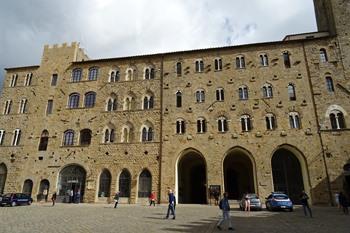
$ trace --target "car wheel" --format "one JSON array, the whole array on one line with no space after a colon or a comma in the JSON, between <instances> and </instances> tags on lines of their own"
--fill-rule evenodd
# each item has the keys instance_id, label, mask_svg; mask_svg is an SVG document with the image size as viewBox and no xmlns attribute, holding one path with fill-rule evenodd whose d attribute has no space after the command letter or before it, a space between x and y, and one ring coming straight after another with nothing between
<instances>
[{"instance_id":1,"label":"car wheel","mask_svg":"<svg viewBox=\"0 0 350 233\"><path fill-rule=\"evenodd\" d=\"M14 201L12 202L11 203L11 207L15 207L16 206L16 202Z\"/></svg>"},{"instance_id":2,"label":"car wheel","mask_svg":"<svg viewBox=\"0 0 350 233\"><path fill-rule=\"evenodd\" d=\"M33 204L32 203L32 201L30 200L26 203L29 205Z\"/></svg>"}]
</instances>

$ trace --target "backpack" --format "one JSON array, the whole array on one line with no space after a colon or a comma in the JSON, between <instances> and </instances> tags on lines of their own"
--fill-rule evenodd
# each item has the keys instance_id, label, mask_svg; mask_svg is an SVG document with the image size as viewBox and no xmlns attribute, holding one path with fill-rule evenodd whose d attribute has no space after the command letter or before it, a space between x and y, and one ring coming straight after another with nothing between
<instances>
[{"instance_id":1,"label":"backpack","mask_svg":"<svg viewBox=\"0 0 350 233\"><path fill-rule=\"evenodd\" d=\"M222 211L223 207L223 201L221 199L219 203L219 207Z\"/></svg>"}]
</instances>

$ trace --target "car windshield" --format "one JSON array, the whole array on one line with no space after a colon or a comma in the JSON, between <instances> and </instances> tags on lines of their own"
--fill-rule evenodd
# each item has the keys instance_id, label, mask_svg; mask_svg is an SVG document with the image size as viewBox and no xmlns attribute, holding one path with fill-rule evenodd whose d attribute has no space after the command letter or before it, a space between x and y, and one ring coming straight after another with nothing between
<instances>
[{"instance_id":1,"label":"car windshield","mask_svg":"<svg viewBox=\"0 0 350 233\"><path fill-rule=\"evenodd\" d=\"M250 199L258 199L258 196L255 194L247 194L247 197Z\"/></svg>"},{"instance_id":2,"label":"car windshield","mask_svg":"<svg viewBox=\"0 0 350 233\"><path fill-rule=\"evenodd\" d=\"M288 196L287 195L283 195L279 194L281 195L274 195L274 198L277 199L288 199Z\"/></svg>"}]
</instances>

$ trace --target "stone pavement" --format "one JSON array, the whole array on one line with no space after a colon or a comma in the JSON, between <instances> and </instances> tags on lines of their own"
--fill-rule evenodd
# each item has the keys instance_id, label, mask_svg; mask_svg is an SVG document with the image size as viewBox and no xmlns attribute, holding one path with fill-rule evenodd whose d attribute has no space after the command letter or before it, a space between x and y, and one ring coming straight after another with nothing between
<instances>
[{"instance_id":1,"label":"stone pavement","mask_svg":"<svg viewBox=\"0 0 350 233\"><path fill-rule=\"evenodd\" d=\"M96 232L100 233L119 232L124 233L147 232L151 233L160 232L191 232L202 233L220 232L215 225L218 221L219 211L218 207L203 205L178 205L176 208L177 215L176 220L168 219L164 219L167 208L167 205L159 205L152 207L137 205L120 205L117 209L113 209L113 205L101 204L58 204L54 208L47 204L33 204L32 206L10 207L0 207L0 233L42 233L42 232L53 233L57 232L68 233L72 232L76 233L81 232L85 233ZM264 211L247 213L234 209L231 213L232 218L235 229L235 232L241 232L258 233L262 232L279 233L289 233L293 232L302 233L350 233L350 216L344 216L338 209L330 207L313 207L314 215L314 219L304 217L301 207L296 207L295 212L270 212Z\"/></svg>"}]
</instances>

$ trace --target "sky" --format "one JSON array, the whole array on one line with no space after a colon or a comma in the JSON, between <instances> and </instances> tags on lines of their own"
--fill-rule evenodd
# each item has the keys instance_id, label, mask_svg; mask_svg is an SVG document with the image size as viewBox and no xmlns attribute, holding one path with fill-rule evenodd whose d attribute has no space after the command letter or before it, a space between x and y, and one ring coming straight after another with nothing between
<instances>
[{"instance_id":1,"label":"sky","mask_svg":"<svg viewBox=\"0 0 350 233\"><path fill-rule=\"evenodd\" d=\"M0 0L0 87L4 74L4 68L31 65L39 65L44 45L76 41L80 43L89 57L93 59L155 53L244 44L282 40L285 35L305 32L316 31L316 25L312 0L247 0L243 1L233 0L71 0Z\"/></svg>"}]
</instances>

